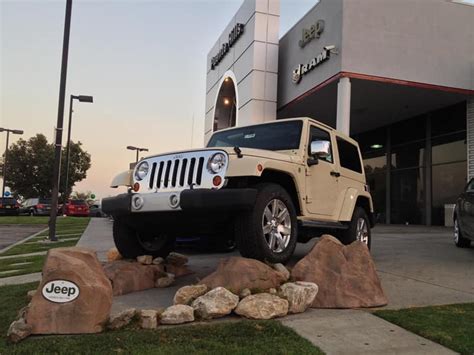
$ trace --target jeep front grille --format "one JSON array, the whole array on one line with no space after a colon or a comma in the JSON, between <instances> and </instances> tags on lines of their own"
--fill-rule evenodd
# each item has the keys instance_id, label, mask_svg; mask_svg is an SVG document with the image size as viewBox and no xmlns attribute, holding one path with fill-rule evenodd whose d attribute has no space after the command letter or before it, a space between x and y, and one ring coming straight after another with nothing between
<instances>
[{"instance_id":1,"label":"jeep front grille","mask_svg":"<svg viewBox=\"0 0 474 355\"><path fill-rule=\"evenodd\" d=\"M213 188L212 179L215 175L208 172L205 166L210 157L214 154L221 151L212 150L208 151L190 152L149 158L145 159L150 165L150 172L147 177L139 183L143 184L140 192L144 192L143 189L145 185L150 192L180 190L191 188ZM227 166L219 175L224 178L225 173Z\"/></svg>"}]
</instances>

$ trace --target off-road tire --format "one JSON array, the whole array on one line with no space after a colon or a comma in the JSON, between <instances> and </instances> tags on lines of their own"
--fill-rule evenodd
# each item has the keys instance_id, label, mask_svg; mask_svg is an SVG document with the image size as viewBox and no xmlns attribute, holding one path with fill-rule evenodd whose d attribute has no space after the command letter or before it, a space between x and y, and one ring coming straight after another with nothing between
<instances>
[{"instance_id":1,"label":"off-road tire","mask_svg":"<svg viewBox=\"0 0 474 355\"><path fill-rule=\"evenodd\" d=\"M366 243L370 251L371 245L371 235L370 224L369 219L366 212L363 208L356 206L354 210L352 218L348 229L341 231L338 235L339 240L345 245L348 245L357 240L358 240L357 236L358 232L358 221L360 224L360 220L363 219L366 227L367 227L367 233L368 241Z\"/></svg>"},{"instance_id":2,"label":"off-road tire","mask_svg":"<svg viewBox=\"0 0 474 355\"><path fill-rule=\"evenodd\" d=\"M457 218L455 218L454 221L454 242L457 247L462 248L466 248L470 247L471 243L472 242L468 239L463 237L463 235ZM457 229L458 236L456 238L456 227Z\"/></svg>"},{"instance_id":3,"label":"off-road tire","mask_svg":"<svg viewBox=\"0 0 474 355\"><path fill-rule=\"evenodd\" d=\"M256 186L257 190L257 194L255 204L251 210L247 211L236 217L235 224L235 234L237 246L242 256L272 263L284 263L288 261L292 255L296 246L298 231L296 210L291 198L285 189L278 184L270 183L263 183ZM291 230L289 242L287 246L282 252L276 253L271 250L264 237L262 226L262 221L264 210L269 202L276 198L283 202L288 210L291 221Z\"/></svg>"},{"instance_id":4,"label":"off-road tire","mask_svg":"<svg viewBox=\"0 0 474 355\"><path fill-rule=\"evenodd\" d=\"M159 250L154 250L145 247L143 243L140 242L138 235L139 232L126 222L126 218L114 218L113 223L113 237L115 245L120 254L125 258L133 259L141 255L151 255L154 257L166 257L174 248L175 238L163 235L162 237L167 239L163 242L163 246Z\"/></svg>"}]
</instances>

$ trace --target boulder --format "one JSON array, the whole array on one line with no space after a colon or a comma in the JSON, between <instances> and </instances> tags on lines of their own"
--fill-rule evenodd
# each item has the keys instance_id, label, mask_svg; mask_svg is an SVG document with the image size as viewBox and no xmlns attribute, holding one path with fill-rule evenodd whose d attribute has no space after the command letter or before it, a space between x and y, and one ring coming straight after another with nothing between
<instances>
[{"instance_id":1,"label":"boulder","mask_svg":"<svg viewBox=\"0 0 474 355\"><path fill-rule=\"evenodd\" d=\"M109 249L106 254L107 257L107 261L111 262L114 261L122 259L122 257L117 248L114 247L114 248Z\"/></svg>"},{"instance_id":2,"label":"boulder","mask_svg":"<svg viewBox=\"0 0 474 355\"><path fill-rule=\"evenodd\" d=\"M199 283L207 285L210 288L223 287L239 295L243 289L247 288L251 290L262 291L277 287L286 280L281 273L276 271L271 267L257 260L234 256L223 260L219 264L217 270L200 281Z\"/></svg>"},{"instance_id":3,"label":"boulder","mask_svg":"<svg viewBox=\"0 0 474 355\"><path fill-rule=\"evenodd\" d=\"M235 313L244 317L252 319L270 319L285 316L288 312L289 305L288 301L277 296L267 293L258 293L260 294L251 295L241 300L235 310Z\"/></svg>"},{"instance_id":4,"label":"boulder","mask_svg":"<svg viewBox=\"0 0 474 355\"><path fill-rule=\"evenodd\" d=\"M153 256L149 255L141 255L136 258L137 262L144 265L151 265L153 260Z\"/></svg>"},{"instance_id":5,"label":"boulder","mask_svg":"<svg viewBox=\"0 0 474 355\"><path fill-rule=\"evenodd\" d=\"M102 331L107 320L112 304L112 287L104 272L101 264L97 258L95 251L86 248L76 247L69 248L57 248L49 250L42 271L42 280L34 296L26 313L26 323L32 326L32 334L62 334L95 333Z\"/></svg>"},{"instance_id":6,"label":"boulder","mask_svg":"<svg viewBox=\"0 0 474 355\"><path fill-rule=\"evenodd\" d=\"M161 277L158 278L155 282L155 287L159 288L163 288L168 287L172 284L174 283L175 279L174 275L169 273L168 272L165 276Z\"/></svg>"},{"instance_id":7,"label":"boulder","mask_svg":"<svg viewBox=\"0 0 474 355\"><path fill-rule=\"evenodd\" d=\"M180 266L187 264L189 258L182 254L174 252L171 252L166 258L166 263L171 265Z\"/></svg>"},{"instance_id":8,"label":"boulder","mask_svg":"<svg viewBox=\"0 0 474 355\"><path fill-rule=\"evenodd\" d=\"M158 314L156 310L141 310L139 313L139 324L142 329L156 329L158 325Z\"/></svg>"},{"instance_id":9,"label":"boulder","mask_svg":"<svg viewBox=\"0 0 474 355\"><path fill-rule=\"evenodd\" d=\"M8 330L7 335L8 339L13 343L17 343L27 337L32 333L32 326L26 323L25 319L21 318L12 322Z\"/></svg>"},{"instance_id":10,"label":"boulder","mask_svg":"<svg viewBox=\"0 0 474 355\"><path fill-rule=\"evenodd\" d=\"M171 273L175 275L175 277L179 277L188 275L194 273L185 265L181 265L165 264L165 268L166 272Z\"/></svg>"},{"instance_id":11,"label":"boulder","mask_svg":"<svg viewBox=\"0 0 474 355\"><path fill-rule=\"evenodd\" d=\"M175 305L179 304L188 305L197 298L205 294L208 290L207 285L191 285L185 286L180 288L176 293L173 300Z\"/></svg>"},{"instance_id":12,"label":"boulder","mask_svg":"<svg viewBox=\"0 0 474 355\"><path fill-rule=\"evenodd\" d=\"M35 294L36 292L36 290L31 290L27 292L27 296L28 300L31 300Z\"/></svg>"},{"instance_id":13,"label":"boulder","mask_svg":"<svg viewBox=\"0 0 474 355\"><path fill-rule=\"evenodd\" d=\"M293 280L313 282L319 286L318 294L311 306L317 308L352 308L384 306L388 303L376 271L375 266L368 249L364 243L357 241L345 247L337 238L326 235L319 240L308 254L296 264L292 271Z\"/></svg>"},{"instance_id":14,"label":"boulder","mask_svg":"<svg viewBox=\"0 0 474 355\"><path fill-rule=\"evenodd\" d=\"M277 290L274 288L270 288L268 291L269 294L277 295Z\"/></svg>"},{"instance_id":15,"label":"boulder","mask_svg":"<svg viewBox=\"0 0 474 355\"><path fill-rule=\"evenodd\" d=\"M301 313L311 306L318 292L318 287L315 283L298 281L294 283L287 283L281 286L279 294L280 297L286 299L289 303L289 313Z\"/></svg>"},{"instance_id":16,"label":"boulder","mask_svg":"<svg viewBox=\"0 0 474 355\"><path fill-rule=\"evenodd\" d=\"M162 257L157 257L153 259L152 264L157 265L163 265L165 261Z\"/></svg>"},{"instance_id":17,"label":"boulder","mask_svg":"<svg viewBox=\"0 0 474 355\"><path fill-rule=\"evenodd\" d=\"M250 289L246 288L242 290L239 295L240 299L242 299L250 295L251 295L251 293Z\"/></svg>"},{"instance_id":18,"label":"boulder","mask_svg":"<svg viewBox=\"0 0 474 355\"><path fill-rule=\"evenodd\" d=\"M209 319L222 317L231 313L234 308L236 307L239 302L239 297L226 289L222 287L218 287L199 297L192 302L192 306L198 317L202 319Z\"/></svg>"},{"instance_id":19,"label":"boulder","mask_svg":"<svg viewBox=\"0 0 474 355\"><path fill-rule=\"evenodd\" d=\"M194 308L187 305L183 305L174 305L167 308L161 315L160 324L180 324L194 321Z\"/></svg>"},{"instance_id":20,"label":"boulder","mask_svg":"<svg viewBox=\"0 0 474 355\"><path fill-rule=\"evenodd\" d=\"M284 281L285 281L289 280L290 276L290 272L288 270L283 264L279 263L272 265L273 269L282 274Z\"/></svg>"},{"instance_id":21,"label":"boulder","mask_svg":"<svg viewBox=\"0 0 474 355\"><path fill-rule=\"evenodd\" d=\"M134 262L122 260L117 261L105 264L104 269L106 275L112 283L113 291L113 295L116 296L147 289L154 288L155 284L155 279L160 270L155 269L159 265L144 265Z\"/></svg>"},{"instance_id":22,"label":"boulder","mask_svg":"<svg viewBox=\"0 0 474 355\"><path fill-rule=\"evenodd\" d=\"M137 312L135 308L131 308L123 311L119 313L112 315L110 315L109 320L107 326L108 329L114 330L122 328L130 323Z\"/></svg>"}]
</instances>

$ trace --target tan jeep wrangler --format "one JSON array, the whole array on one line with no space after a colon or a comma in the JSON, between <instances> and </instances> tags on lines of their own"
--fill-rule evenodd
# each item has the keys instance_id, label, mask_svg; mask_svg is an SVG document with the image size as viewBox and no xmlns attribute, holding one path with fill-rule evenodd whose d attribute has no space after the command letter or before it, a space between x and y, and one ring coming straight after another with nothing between
<instances>
[{"instance_id":1,"label":"tan jeep wrangler","mask_svg":"<svg viewBox=\"0 0 474 355\"><path fill-rule=\"evenodd\" d=\"M293 253L297 242L304 242L328 232L336 236L345 244L359 239L370 248L373 208L365 177L359 148L354 140L317 121L307 118L295 118L275 121L270 123L221 130L212 135L206 148L156 155L141 159L133 170L121 174L114 179L112 186L127 185L130 192L102 200L103 211L114 216L113 235L116 246L123 256L131 258L145 254L164 257L173 249L176 237L187 236L214 236L217 242L235 240L242 256L273 262L286 262Z\"/></svg>"}]
</instances>

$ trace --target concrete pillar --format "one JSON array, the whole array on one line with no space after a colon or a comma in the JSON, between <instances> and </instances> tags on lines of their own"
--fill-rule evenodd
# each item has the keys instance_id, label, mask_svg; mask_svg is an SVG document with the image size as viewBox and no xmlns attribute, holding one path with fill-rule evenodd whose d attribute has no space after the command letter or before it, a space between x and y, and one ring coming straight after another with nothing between
<instances>
[{"instance_id":1,"label":"concrete pillar","mask_svg":"<svg viewBox=\"0 0 474 355\"><path fill-rule=\"evenodd\" d=\"M349 77L341 77L338 84L337 101L337 112L336 129L341 132L347 135L350 135L350 120L351 98L351 83Z\"/></svg>"},{"instance_id":2,"label":"concrete pillar","mask_svg":"<svg viewBox=\"0 0 474 355\"><path fill-rule=\"evenodd\" d=\"M466 115L467 137L467 178L468 180L474 177L474 98L470 97L467 101L466 106Z\"/></svg>"}]
</instances>

